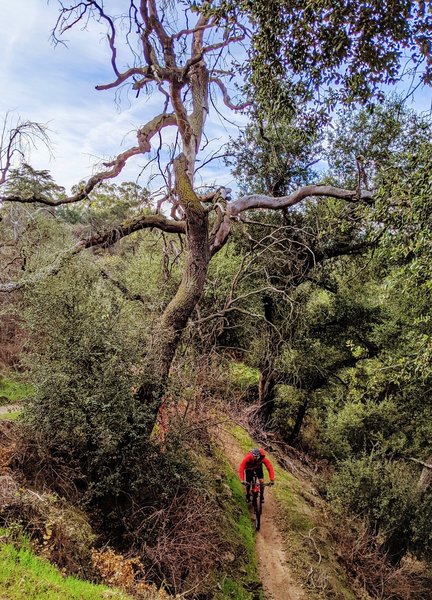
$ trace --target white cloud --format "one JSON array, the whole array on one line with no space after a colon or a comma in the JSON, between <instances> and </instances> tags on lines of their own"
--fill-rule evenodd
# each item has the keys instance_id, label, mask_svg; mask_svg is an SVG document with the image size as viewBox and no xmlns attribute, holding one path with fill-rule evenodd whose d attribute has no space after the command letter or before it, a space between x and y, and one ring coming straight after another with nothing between
<instances>
[{"instance_id":1,"label":"white cloud","mask_svg":"<svg viewBox=\"0 0 432 600\"><path fill-rule=\"evenodd\" d=\"M110 82L113 77L107 45L98 25L90 23L86 31L76 27L68 32L68 48L61 45L53 46L50 35L58 16L58 3L54 1L47 3L43 0L15 0L2 6L2 27L0 31L0 44L3 49L0 59L0 114L12 110L23 118L47 124L50 131L53 157L42 147L31 152L30 161L35 168L48 168L57 182L69 190L71 186L94 172L94 164L102 159L114 156L137 142L134 131L160 110L162 103L159 95L129 99L126 93L122 92L120 108L116 103L115 91L99 92L94 89L95 85ZM236 135L236 129L212 110L207 125L207 135L211 141L205 155L228 139L228 135ZM202 169L202 173L220 183L229 175L221 164L215 169L211 164ZM146 159L142 157L124 169L120 179L135 179ZM165 143L173 143L175 134L171 127L164 131ZM240 123L246 120L240 116Z\"/></svg>"}]
</instances>

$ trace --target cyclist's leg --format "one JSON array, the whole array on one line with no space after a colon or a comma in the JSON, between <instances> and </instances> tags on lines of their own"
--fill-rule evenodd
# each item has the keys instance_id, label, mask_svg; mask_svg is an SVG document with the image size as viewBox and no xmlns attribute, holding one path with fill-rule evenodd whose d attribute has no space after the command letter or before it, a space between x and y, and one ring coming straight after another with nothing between
<instances>
[{"instance_id":1,"label":"cyclist's leg","mask_svg":"<svg viewBox=\"0 0 432 600\"><path fill-rule=\"evenodd\" d=\"M250 500L250 493L251 483L253 478L253 474L254 472L255 471L246 469L245 473L246 477L246 501L249 502Z\"/></svg>"}]
</instances>

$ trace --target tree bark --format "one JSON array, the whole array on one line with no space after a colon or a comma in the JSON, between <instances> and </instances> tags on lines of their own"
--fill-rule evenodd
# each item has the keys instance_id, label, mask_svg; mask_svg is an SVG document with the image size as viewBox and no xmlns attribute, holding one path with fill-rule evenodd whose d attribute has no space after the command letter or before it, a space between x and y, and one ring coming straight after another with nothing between
<instances>
[{"instance_id":1,"label":"tree bark","mask_svg":"<svg viewBox=\"0 0 432 600\"><path fill-rule=\"evenodd\" d=\"M170 368L183 332L192 313L201 296L206 278L210 256L208 240L208 216L193 188L187 172L188 162L183 153L175 161L176 193L185 212L186 230L186 261L182 279L179 287L174 297L167 306L155 328L152 345L149 351L144 374L145 378L137 393L139 400L147 406L147 424L144 432L149 436L153 429L167 384Z\"/></svg>"}]
</instances>

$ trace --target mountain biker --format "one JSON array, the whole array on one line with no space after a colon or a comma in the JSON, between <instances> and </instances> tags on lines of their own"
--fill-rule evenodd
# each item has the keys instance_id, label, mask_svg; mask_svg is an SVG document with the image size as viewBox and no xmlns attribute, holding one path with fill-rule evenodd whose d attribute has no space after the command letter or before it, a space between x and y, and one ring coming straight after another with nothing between
<instances>
[{"instance_id":1,"label":"mountain biker","mask_svg":"<svg viewBox=\"0 0 432 600\"><path fill-rule=\"evenodd\" d=\"M268 471L270 479L270 485L274 485L274 470L272 464L266 456L264 450L260 448L254 448L245 455L239 467L239 476L243 485L246 485L246 501L250 503L250 485L255 471L261 485L261 501L264 502L264 485L263 464L265 465Z\"/></svg>"}]
</instances>

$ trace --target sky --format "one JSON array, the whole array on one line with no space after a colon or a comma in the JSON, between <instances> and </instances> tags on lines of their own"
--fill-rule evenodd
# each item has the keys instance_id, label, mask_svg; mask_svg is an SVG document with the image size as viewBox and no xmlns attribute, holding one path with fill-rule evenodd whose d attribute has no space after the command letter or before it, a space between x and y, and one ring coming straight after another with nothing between
<instances>
[{"instance_id":1,"label":"sky","mask_svg":"<svg viewBox=\"0 0 432 600\"><path fill-rule=\"evenodd\" d=\"M114 91L95 91L95 85L107 83L114 79L110 63L110 55L104 37L95 26L90 25L87 31L75 28L67 33L68 44L53 46L51 33L58 16L58 0L0 0L2 23L0 30L0 116L10 113L10 119L19 118L48 125L51 144L51 154L41 145L31 151L28 162L36 169L48 169L57 183L69 192L72 185L92 175L98 162L108 159L136 144L136 129L162 110L161 96L157 93L147 99L144 94L137 100L123 92L119 100ZM206 133L213 143L203 152L203 159L231 136L237 137L238 129L221 118L214 111L207 123ZM233 182L229 171L220 164L211 163L200 171L200 177L207 182L230 186ZM147 161L140 156L129 163L116 181L129 180L135 181L143 166ZM147 176L139 180L140 185L147 185ZM237 122L245 124L245 118L240 115Z\"/></svg>"},{"instance_id":2,"label":"sky","mask_svg":"<svg viewBox=\"0 0 432 600\"><path fill-rule=\"evenodd\" d=\"M161 97L158 93L148 98L143 95L137 100L124 93L118 98L115 91L95 91L95 85L111 82L113 78L107 45L97 26L90 24L87 31L76 27L67 33L68 45L53 45L50 35L58 15L58 0L0 0L2 23L0 30L0 117L9 112L11 120L18 118L39 122L48 125L51 144L51 154L41 145L32 151L28 160L34 168L50 170L56 182L69 192L72 185L92 175L96 164L113 157L127 148L136 145L136 129L161 111ZM204 159L230 137L238 137L238 128L224 120L213 110L207 121L206 132L211 142L202 155ZM209 164L200 171L200 182L213 183L235 188L232 176L222 162ZM146 161L143 156L131 160L116 181L128 180L135 181ZM418 110L431 110L431 90L417 92L414 102ZM245 126L246 116L236 115L236 123ZM138 182L145 186L148 177L144 176ZM123 0L106 0L123 6ZM224 108L219 99L218 108L224 113Z\"/></svg>"}]
</instances>

